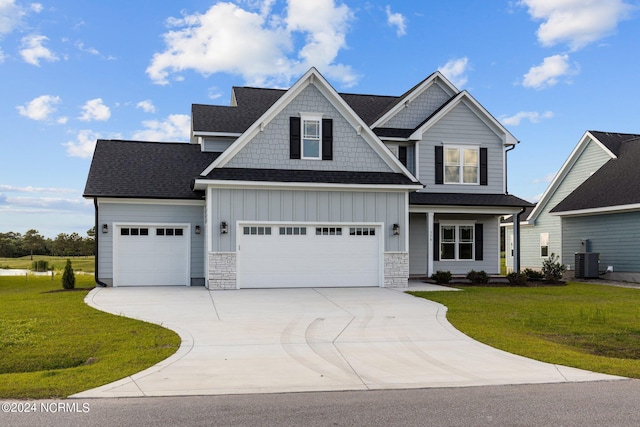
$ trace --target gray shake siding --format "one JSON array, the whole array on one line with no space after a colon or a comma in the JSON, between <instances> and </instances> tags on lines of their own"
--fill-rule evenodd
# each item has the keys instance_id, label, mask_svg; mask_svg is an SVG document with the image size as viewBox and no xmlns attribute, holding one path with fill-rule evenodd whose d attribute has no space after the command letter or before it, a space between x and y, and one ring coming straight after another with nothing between
<instances>
[{"instance_id":1,"label":"gray shake siding","mask_svg":"<svg viewBox=\"0 0 640 427\"><path fill-rule=\"evenodd\" d=\"M254 138L236 155L227 163L225 167L236 168L262 168L320 170L358 171L369 171L392 172L390 168L368 144L321 93L315 86L309 85L295 98ZM289 117L299 117L301 113L322 113L324 118L333 119L333 160L314 160L290 159L289 146Z\"/></svg>"},{"instance_id":2,"label":"gray shake siding","mask_svg":"<svg viewBox=\"0 0 640 427\"><path fill-rule=\"evenodd\" d=\"M388 120L386 123L381 125L384 127L410 129L414 129L451 97L439 86L436 84L430 87L405 107Z\"/></svg>"},{"instance_id":3,"label":"gray shake siding","mask_svg":"<svg viewBox=\"0 0 640 427\"><path fill-rule=\"evenodd\" d=\"M407 251L404 239L405 233L401 232L399 236L393 236L391 230L392 224L400 224L400 230L406 230L406 212L405 193L399 192L319 191L305 190L274 190L210 189L209 195L213 208L210 220L213 225L226 221L229 225L229 234L221 235L215 226L210 227L213 239L212 252L234 252L236 247L236 221L281 221L322 223L327 222L385 222L384 236L385 251Z\"/></svg>"},{"instance_id":4,"label":"gray shake siding","mask_svg":"<svg viewBox=\"0 0 640 427\"><path fill-rule=\"evenodd\" d=\"M542 209L535 221L535 225L521 225L521 268L541 269L543 258L540 254L540 233L549 233L549 253L554 253L561 256L561 262L573 265L573 257L565 258L562 248L561 221L559 216L548 214L552 209L610 159L610 158L597 143L590 141L563 178L558 187ZM508 227L507 232L507 251L512 233L512 227ZM513 267L513 260L507 252L507 267ZM520 218L524 221L527 218Z\"/></svg>"},{"instance_id":5,"label":"gray shake siding","mask_svg":"<svg viewBox=\"0 0 640 427\"><path fill-rule=\"evenodd\" d=\"M590 252L596 252L600 254L600 270L604 271L608 265L614 267L614 273L627 273L632 272L637 273L640 279L640 212L627 212L625 213L572 217L563 217L562 246L562 253L564 262L574 264L574 254L580 251L580 243L584 238L589 240Z\"/></svg>"},{"instance_id":6,"label":"gray shake siding","mask_svg":"<svg viewBox=\"0 0 640 427\"><path fill-rule=\"evenodd\" d=\"M112 286L113 276L113 238L115 230L113 223L129 223L134 224L157 223L161 224L184 223L191 223L191 251L190 255L191 265L191 285L203 285L205 274L205 258L204 233L197 235L193 232L196 224L204 228L204 202L200 205L194 204L185 205L144 203L100 202L98 224L108 224L109 232L105 234L98 231L99 252L98 273L99 279Z\"/></svg>"},{"instance_id":7,"label":"gray shake siding","mask_svg":"<svg viewBox=\"0 0 640 427\"><path fill-rule=\"evenodd\" d=\"M503 142L485 123L464 104L460 103L451 111L428 130L423 136L423 140L419 142L418 154L419 158L419 180L428 187L424 191L448 193L472 193L499 194L504 192L503 183ZM451 184L435 185L435 146L446 144L456 145L468 143L488 148L488 185L469 185Z\"/></svg>"}]
</instances>

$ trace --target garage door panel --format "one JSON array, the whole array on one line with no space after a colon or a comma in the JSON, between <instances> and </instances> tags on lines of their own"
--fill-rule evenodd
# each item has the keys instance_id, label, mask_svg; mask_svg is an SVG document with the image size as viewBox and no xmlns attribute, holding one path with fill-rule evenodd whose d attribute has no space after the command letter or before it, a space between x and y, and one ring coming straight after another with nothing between
<instances>
[{"instance_id":1,"label":"garage door panel","mask_svg":"<svg viewBox=\"0 0 640 427\"><path fill-rule=\"evenodd\" d=\"M288 235L280 234L280 226L271 226L271 234L264 232L260 235L256 234L258 227L269 227L267 223L255 226L254 234L243 234L244 228L240 230L238 254L238 283L241 288L258 287L304 287L379 286L380 279L381 247L379 234L360 236L349 235L349 227L333 224L321 228L321 232L334 233L330 235L316 235L316 226L307 226L304 234L292 235L290 229ZM284 228L306 228L293 224Z\"/></svg>"}]
</instances>

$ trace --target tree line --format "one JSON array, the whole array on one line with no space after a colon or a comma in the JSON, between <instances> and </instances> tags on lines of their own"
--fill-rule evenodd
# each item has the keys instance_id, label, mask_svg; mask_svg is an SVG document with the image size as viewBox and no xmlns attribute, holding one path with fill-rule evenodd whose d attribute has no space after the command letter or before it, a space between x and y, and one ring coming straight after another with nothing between
<instances>
[{"instance_id":1,"label":"tree line","mask_svg":"<svg viewBox=\"0 0 640 427\"><path fill-rule=\"evenodd\" d=\"M87 231L87 236L83 237L75 232L70 234L62 233L58 234L55 239L47 238L43 237L37 230L33 229L29 230L23 234L14 232L0 233L0 257L9 258L38 255L65 256L90 256L95 254L95 227Z\"/></svg>"}]
</instances>

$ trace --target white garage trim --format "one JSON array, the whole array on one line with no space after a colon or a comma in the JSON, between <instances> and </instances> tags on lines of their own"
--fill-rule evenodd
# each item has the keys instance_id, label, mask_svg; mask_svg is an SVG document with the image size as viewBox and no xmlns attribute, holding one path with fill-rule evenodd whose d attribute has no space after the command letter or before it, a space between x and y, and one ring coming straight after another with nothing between
<instances>
[{"instance_id":1,"label":"white garage trim","mask_svg":"<svg viewBox=\"0 0 640 427\"><path fill-rule=\"evenodd\" d=\"M190 223L155 223L133 222L114 222L113 227L113 286L159 286L163 285L190 286L190 265L191 227ZM141 236L135 247L123 242L121 232L122 228L137 229L147 229L148 235ZM182 230L182 235L170 237L172 241L166 241L167 245L162 245L163 241L169 235L161 237L157 235L156 229L170 230L174 233L176 229ZM154 255L157 266L144 265L144 257L150 255ZM136 260L130 261L124 258L140 256L139 268ZM170 249L172 253L156 253L163 249Z\"/></svg>"},{"instance_id":2,"label":"white garage trim","mask_svg":"<svg viewBox=\"0 0 640 427\"><path fill-rule=\"evenodd\" d=\"M237 288L274 287L315 287L384 286L384 223L376 222L307 222L285 221L236 221L236 278ZM294 257L302 253L293 264L285 262L290 255ZM295 234L280 234L280 226ZM250 227L250 234L245 235L244 231L245 227ZM321 228L323 234L316 235L316 228ZM351 228L358 235L350 235ZM330 270L331 266L335 266L336 270ZM340 235L336 230L340 228Z\"/></svg>"}]
</instances>

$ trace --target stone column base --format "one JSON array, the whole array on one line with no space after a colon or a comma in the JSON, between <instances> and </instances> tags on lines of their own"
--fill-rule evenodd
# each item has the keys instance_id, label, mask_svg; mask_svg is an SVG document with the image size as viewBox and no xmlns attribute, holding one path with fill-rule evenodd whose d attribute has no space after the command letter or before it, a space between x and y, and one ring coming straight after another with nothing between
<instances>
[{"instance_id":1,"label":"stone column base","mask_svg":"<svg viewBox=\"0 0 640 427\"><path fill-rule=\"evenodd\" d=\"M209 268L207 277L208 287L211 290L218 290L237 289L236 276L236 252L211 252L208 254L209 262Z\"/></svg>"},{"instance_id":2,"label":"stone column base","mask_svg":"<svg viewBox=\"0 0 640 427\"><path fill-rule=\"evenodd\" d=\"M384 286L388 288L408 288L409 268L409 256L408 252L384 252Z\"/></svg>"}]
</instances>

